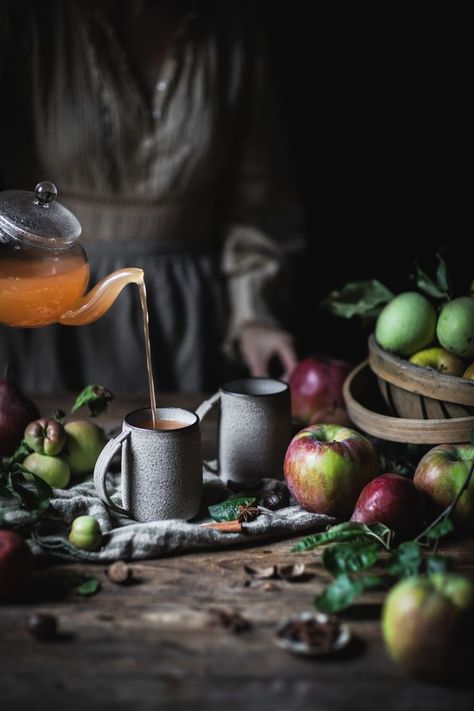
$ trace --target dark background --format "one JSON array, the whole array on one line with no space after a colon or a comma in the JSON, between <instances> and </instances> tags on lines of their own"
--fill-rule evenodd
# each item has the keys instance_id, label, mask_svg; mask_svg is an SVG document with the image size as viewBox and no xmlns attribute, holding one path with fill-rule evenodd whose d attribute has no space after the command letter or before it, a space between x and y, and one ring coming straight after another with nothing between
<instances>
[{"instance_id":1,"label":"dark background","mask_svg":"<svg viewBox=\"0 0 474 711\"><path fill-rule=\"evenodd\" d=\"M350 356L354 362L366 356L366 335L360 323L325 315L317 305L330 290L357 279L378 278L396 292L414 287L410 279L416 258L429 271L434 271L436 251L444 246L452 276L461 295L474 276L471 221L469 211L471 161L468 154L469 92L467 41L464 32L466 17L430 7L415 12L410 5L383 9L340 6L329 10L317 4L263 4L279 81L280 100L287 122L308 235L308 252L300 263L293 290L292 324L301 356L313 351Z\"/></svg>"}]
</instances>

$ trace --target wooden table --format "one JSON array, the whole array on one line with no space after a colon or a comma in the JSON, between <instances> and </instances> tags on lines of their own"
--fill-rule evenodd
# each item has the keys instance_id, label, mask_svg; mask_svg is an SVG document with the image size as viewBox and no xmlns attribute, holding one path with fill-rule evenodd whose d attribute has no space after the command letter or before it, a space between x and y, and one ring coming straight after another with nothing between
<instances>
[{"instance_id":1,"label":"wooden table","mask_svg":"<svg viewBox=\"0 0 474 711\"><path fill-rule=\"evenodd\" d=\"M0 610L0 707L3 711L64 709L68 711L95 709L182 710L281 711L358 709L390 711L394 709L435 711L441 709L460 711L472 708L473 689L435 687L410 679L387 657L379 630L381 594L369 594L346 615L355 636L354 643L341 656L319 660L298 658L276 647L273 641L276 624L290 613L311 609L311 601L328 580L316 554L289 554L293 540L249 547L196 553L134 563L133 570L140 583L126 587L112 583L106 576L104 565L58 564L34 572L33 589L40 591L46 581L50 592L21 604L2 604ZM272 586L245 587L244 564L258 566L303 561L314 576L305 583L275 581ZM73 571L97 575L103 587L94 597L81 599L51 595L57 580ZM24 626L29 614L35 611L48 611L58 616L65 637L55 642L39 642L31 637ZM216 610L239 611L251 624L250 630L236 634L222 625ZM451 546L449 552L458 557L458 570L473 575L474 557L470 540ZM107 427L117 424L124 414L144 404L134 399L115 401L108 417L102 420ZM210 457L214 451L215 417L203 423L204 454ZM194 408L200 401L200 397L166 396L161 402ZM43 399L43 415L62 404L56 399L50 403Z\"/></svg>"}]
</instances>

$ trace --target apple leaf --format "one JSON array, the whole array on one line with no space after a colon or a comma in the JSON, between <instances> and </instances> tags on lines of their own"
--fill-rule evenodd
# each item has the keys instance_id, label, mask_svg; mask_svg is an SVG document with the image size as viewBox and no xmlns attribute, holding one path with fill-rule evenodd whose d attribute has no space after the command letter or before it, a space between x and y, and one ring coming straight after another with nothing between
<instances>
[{"instance_id":1,"label":"apple leaf","mask_svg":"<svg viewBox=\"0 0 474 711\"><path fill-rule=\"evenodd\" d=\"M408 541L403 543L391 553L388 562L387 569L390 575L397 578L403 578L418 574L422 564L422 553L420 545L414 541Z\"/></svg>"},{"instance_id":2,"label":"apple leaf","mask_svg":"<svg viewBox=\"0 0 474 711\"><path fill-rule=\"evenodd\" d=\"M79 574L75 575L72 575L70 581L72 589L76 595L83 597L88 597L97 593L101 588L101 583L96 577L88 575Z\"/></svg>"},{"instance_id":3,"label":"apple leaf","mask_svg":"<svg viewBox=\"0 0 474 711\"><path fill-rule=\"evenodd\" d=\"M446 294L449 294L450 290L450 280L448 272L446 263L440 254L437 254L438 263L437 272L437 279L438 285L441 291Z\"/></svg>"},{"instance_id":4,"label":"apple leaf","mask_svg":"<svg viewBox=\"0 0 474 711\"><path fill-rule=\"evenodd\" d=\"M429 540L435 540L445 536L452 532L454 529L454 525L451 519L447 518L442 520L432 528L426 533L426 538Z\"/></svg>"},{"instance_id":5,"label":"apple leaf","mask_svg":"<svg viewBox=\"0 0 474 711\"><path fill-rule=\"evenodd\" d=\"M60 409L55 409L53 413L53 419L60 424L64 424L63 423L66 416L66 412Z\"/></svg>"},{"instance_id":6,"label":"apple leaf","mask_svg":"<svg viewBox=\"0 0 474 711\"><path fill-rule=\"evenodd\" d=\"M380 557L381 549L381 544L377 541L356 540L351 542L335 544L325 549L323 555L323 563L326 569L335 577L342 573L355 573L366 569L377 563Z\"/></svg>"},{"instance_id":7,"label":"apple leaf","mask_svg":"<svg viewBox=\"0 0 474 711\"><path fill-rule=\"evenodd\" d=\"M53 495L52 489L48 483L34 473L30 472L19 463L16 463L0 470L0 497L9 500L13 500L13 504L6 507L2 506L0 513L0 519L4 522L5 514L9 512L21 509L26 510L30 513L30 521L38 518L49 506L49 502ZM28 474L28 479L24 476Z\"/></svg>"},{"instance_id":8,"label":"apple leaf","mask_svg":"<svg viewBox=\"0 0 474 711\"><path fill-rule=\"evenodd\" d=\"M31 447L30 448L25 439L22 439L19 445L13 454L9 457L7 461L9 466L12 466L13 464L20 463L21 464L28 455L33 451Z\"/></svg>"},{"instance_id":9,"label":"apple leaf","mask_svg":"<svg viewBox=\"0 0 474 711\"><path fill-rule=\"evenodd\" d=\"M415 262L416 274L416 283L419 289L423 291L432 297L441 299L446 298L446 293L440 289L436 282Z\"/></svg>"},{"instance_id":10,"label":"apple leaf","mask_svg":"<svg viewBox=\"0 0 474 711\"><path fill-rule=\"evenodd\" d=\"M256 498L247 496L242 497L234 496L220 503L209 506L208 511L210 516L214 521L221 522L235 520L238 518L239 514L240 506L247 506L255 504Z\"/></svg>"},{"instance_id":11,"label":"apple leaf","mask_svg":"<svg viewBox=\"0 0 474 711\"><path fill-rule=\"evenodd\" d=\"M394 533L385 525L378 523L369 524L369 525L353 522L345 522L332 527L327 531L307 536L292 547L291 552L298 552L309 551L328 543L339 543L350 540L361 539L374 538L382 544L386 549L390 549L390 544Z\"/></svg>"},{"instance_id":12,"label":"apple leaf","mask_svg":"<svg viewBox=\"0 0 474 711\"><path fill-rule=\"evenodd\" d=\"M317 610L327 613L336 613L348 607L366 590L372 588L385 586L386 581L383 576L369 574L355 578L346 573L342 573L326 588L322 594L316 597L313 603Z\"/></svg>"},{"instance_id":13,"label":"apple leaf","mask_svg":"<svg viewBox=\"0 0 474 711\"><path fill-rule=\"evenodd\" d=\"M436 274L436 280L432 278L415 262L416 272L416 281L418 288L434 298L439 299L451 299L451 293L450 280L446 263L441 255L437 253L438 264Z\"/></svg>"},{"instance_id":14,"label":"apple leaf","mask_svg":"<svg viewBox=\"0 0 474 711\"><path fill-rule=\"evenodd\" d=\"M105 414L109 403L114 397L110 390L101 385L88 385L77 397L70 413L74 413L83 407L88 406L91 414L93 417Z\"/></svg>"},{"instance_id":15,"label":"apple leaf","mask_svg":"<svg viewBox=\"0 0 474 711\"><path fill-rule=\"evenodd\" d=\"M339 290L332 291L322 303L322 307L334 315L346 318L350 318L357 316L367 319L375 319L385 305L394 298L394 294L377 279L348 283Z\"/></svg>"},{"instance_id":16,"label":"apple leaf","mask_svg":"<svg viewBox=\"0 0 474 711\"><path fill-rule=\"evenodd\" d=\"M426 573L429 574L442 572L442 573L451 571L454 566L454 561L452 557L446 556L437 556L433 555L426 558Z\"/></svg>"}]
</instances>

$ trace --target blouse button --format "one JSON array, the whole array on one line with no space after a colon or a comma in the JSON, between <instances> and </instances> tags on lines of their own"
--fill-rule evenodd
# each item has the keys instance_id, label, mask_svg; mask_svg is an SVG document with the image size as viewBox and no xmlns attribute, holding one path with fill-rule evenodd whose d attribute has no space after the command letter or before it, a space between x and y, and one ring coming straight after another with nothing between
<instances>
[{"instance_id":1,"label":"blouse button","mask_svg":"<svg viewBox=\"0 0 474 711\"><path fill-rule=\"evenodd\" d=\"M162 80L163 81L159 81L156 88L158 92L162 92L166 90L167 88L167 82Z\"/></svg>"}]
</instances>

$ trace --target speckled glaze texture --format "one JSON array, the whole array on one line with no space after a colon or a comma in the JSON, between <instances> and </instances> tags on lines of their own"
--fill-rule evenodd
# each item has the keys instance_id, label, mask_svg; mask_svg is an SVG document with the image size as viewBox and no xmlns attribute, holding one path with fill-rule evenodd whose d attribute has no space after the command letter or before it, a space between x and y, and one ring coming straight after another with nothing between
<instances>
[{"instance_id":1,"label":"speckled glaze texture","mask_svg":"<svg viewBox=\"0 0 474 711\"><path fill-rule=\"evenodd\" d=\"M283 478L283 464L285 453L291 438L291 406L290 393L287 384L281 381L268 378L249 378L242 380L234 381L222 387L220 394L220 418L218 451L220 476L225 480L232 480L244 484L253 482L264 477Z\"/></svg>"},{"instance_id":2,"label":"speckled glaze texture","mask_svg":"<svg viewBox=\"0 0 474 711\"><path fill-rule=\"evenodd\" d=\"M199 420L194 413L180 408L158 408L157 412L160 419L171 419L185 422L188 426L172 430L153 430L141 429L136 425L152 416L150 409L137 411L126 416L123 425L123 432L130 432L122 444L122 502L127 514L136 521L142 522L172 519L189 520L197 514L201 503L202 491L202 458Z\"/></svg>"}]
</instances>

